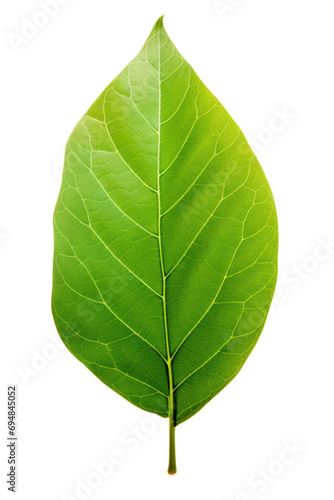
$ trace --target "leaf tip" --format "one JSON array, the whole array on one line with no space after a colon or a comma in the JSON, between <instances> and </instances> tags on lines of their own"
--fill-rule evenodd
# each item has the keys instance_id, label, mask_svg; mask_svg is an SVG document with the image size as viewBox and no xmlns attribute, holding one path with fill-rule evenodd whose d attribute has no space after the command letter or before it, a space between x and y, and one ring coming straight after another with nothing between
<instances>
[{"instance_id":1,"label":"leaf tip","mask_svg":"<svg viewBox=\"0 0 334 500\"><path fill-rule=\"evenodd\" d=\"M157 31L164 28L163 22L164 16L163 14L156 22L154 27Z\"/></svg>"}]
</instances>

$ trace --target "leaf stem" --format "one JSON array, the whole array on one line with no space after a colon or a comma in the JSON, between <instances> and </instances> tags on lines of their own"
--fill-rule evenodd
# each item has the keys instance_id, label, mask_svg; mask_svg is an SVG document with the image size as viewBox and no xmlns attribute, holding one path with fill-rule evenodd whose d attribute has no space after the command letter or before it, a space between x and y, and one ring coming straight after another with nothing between
<instances>
[{"instance_id":1,"label":"leaf stem","mask_svg":"<svg viewBox=\"0 0 334 500\"><path fill-rule=\"evenodd\" d=\"M176 473L177 471L176 461L175 444L175 429L174 420L173 416L170 415L169 420L169 455L168 474L172 475Z\"/></svg>"}]
</instances>

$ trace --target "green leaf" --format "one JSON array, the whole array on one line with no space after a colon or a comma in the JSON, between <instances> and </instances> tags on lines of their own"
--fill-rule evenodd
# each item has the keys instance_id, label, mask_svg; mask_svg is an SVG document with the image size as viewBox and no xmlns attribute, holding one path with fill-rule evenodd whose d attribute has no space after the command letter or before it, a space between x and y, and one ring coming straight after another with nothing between
<instances>
[{"instance_id":1,"label":"green leaf","mask_svg":"<svg viewBox=\"0 0 334 500\"><path fill-rule=\"evenodd\" d=\"M167 35L161 18L157 22L141 51L108 86L75 127L67 143L62 183L54 215L55 245L52 308L57 329L67 348L104 383L136 406L170 419L171 473L176 472L174 440L175 426L190 418L226 386L237 374L255 345L263 328L274 292L277 272L277 219L273 197L264 173L241 131L218 100L207 88L177 50Z\"/></svg>"}]
</instances>

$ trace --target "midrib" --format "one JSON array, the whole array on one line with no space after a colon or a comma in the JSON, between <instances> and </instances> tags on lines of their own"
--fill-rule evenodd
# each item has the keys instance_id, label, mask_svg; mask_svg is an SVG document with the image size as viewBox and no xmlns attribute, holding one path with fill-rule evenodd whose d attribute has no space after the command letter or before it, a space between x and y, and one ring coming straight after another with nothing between
<instances>
[{"instance_id":1,"label":"midrib","mask_svg":"<svg viewBox=\"0 0 334 500\"><path fill-rule=\"evenodd\" d=\"M160 185L160 138L161 116L161 71L160 64L161 66L160 57L160 31L158 31L158 67L159 89L158 130L158 150L157 173L158 204L158 231L159 249L162 280L162 291L163 313L164 328L166 345L167 363L169 386L169 418L171 426L175 427L174 416L173 386L172 367L171 365L172 361L170 351L168 329L167 318L166 295L166 277L164 267L161 236L161 203L160 192L161 194Z\"/></svg>"}]
</instances>

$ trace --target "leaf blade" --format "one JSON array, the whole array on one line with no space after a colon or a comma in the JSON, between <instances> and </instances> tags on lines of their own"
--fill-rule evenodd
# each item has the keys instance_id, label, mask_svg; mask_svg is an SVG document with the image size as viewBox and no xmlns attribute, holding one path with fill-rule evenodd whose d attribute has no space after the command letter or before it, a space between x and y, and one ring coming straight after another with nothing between
<instances>
[{"instance_id":1,"label":"leaf blade","mask_svg":"<svg viewBox=\"0 0 334 500\"><path fill-rule=\"evenodd\" d=\"M67 144L62 185L54 214L55 250L53 293L53 312L58 331L70 351L107 385L140 408L168 417L177 425L194 415L235 377L258 340L268 313L275 286L277 273L277 217L272 193L261 167L238 126L177 50L169 38L160 18L153 29L142 50L109 85L76 126Z\"/></svg>"}]
</instances>

